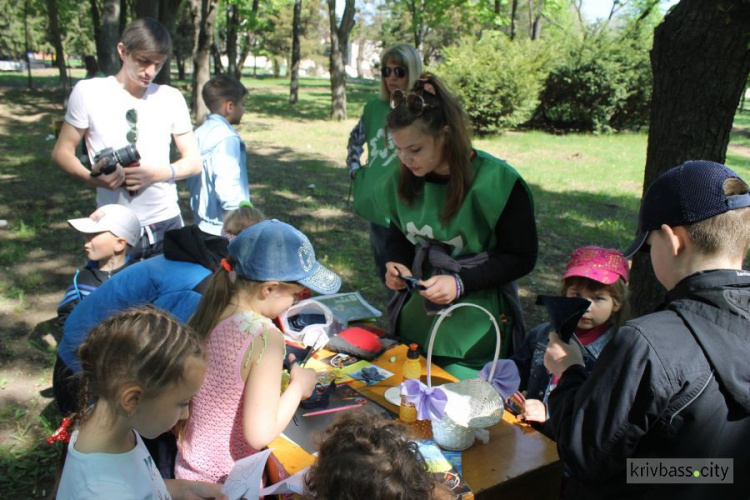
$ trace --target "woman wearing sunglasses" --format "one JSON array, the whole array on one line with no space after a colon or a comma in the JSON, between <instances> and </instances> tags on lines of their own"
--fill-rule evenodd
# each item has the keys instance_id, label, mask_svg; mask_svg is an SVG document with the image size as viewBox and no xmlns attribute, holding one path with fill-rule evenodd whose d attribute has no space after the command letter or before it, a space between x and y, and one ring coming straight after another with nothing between
<instances>
[{"instance_id":1,"label":"woman wearing sunglasses","mask_svg":"<svg viewBox=\"0 0 750 500\"><path fill-rule=\"evenodd\" d=\"M353 182L354 208L356 213L370 222L370 241L379 276L382 281L385 271L385 243L388 232L388 219L375 209L372 187L386 173L397 169L399 162L391 141L386 139L385 128L386 116L390 108L389 103L392 92L396 90L406 90L412 86L422 71L421 57L415 48L407 44L398 44L382 52L380 62L381 72L380 95L366 104L362 117L351 133L348 145L347 163ZM369 152L365 168L359 168L365 142Z\"/></svg>"},{"instance_id":2,"label":"woman wearing sunglasses","mask_svg":"<svg viewBox=\"0 0 750 500\"><path fill-rule=\"evenodd\" d=\"M537 237L531 193L519 173L504 161L472 148L468 124L457 100L437 77L425 73L409 91L395 90L391 96L391 110L387 116L387 126L400 160L400 167L381 180L376 188L379 210L390 219L386 286L398 292L389 305L391 329L406 340L426 348L436 312L454 302L470 302L486 308L499 320L502 332L502 355L506 356L519 346L525 332L515 280L529 273L534 267L537 256ZM494 354L496 339L490 320L481 310L461 307L442 323L433 347L433 360L460 379L473 377ZM408 286L407 276L418 278L417 286Z\"/></svg>"}]
</instances>

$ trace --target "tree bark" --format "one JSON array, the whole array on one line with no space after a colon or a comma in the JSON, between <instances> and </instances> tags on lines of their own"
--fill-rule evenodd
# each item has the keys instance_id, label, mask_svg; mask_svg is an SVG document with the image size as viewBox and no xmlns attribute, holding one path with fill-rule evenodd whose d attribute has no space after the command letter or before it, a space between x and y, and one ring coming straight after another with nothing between
<instances>
[{"instance_id":1,"label":"tree bark","mask_svg":"<svg viewBox=\"0 0 750 500\"><path fill-rule=\"evenodd\" d=\"M217 75L225 73L222 61L221 60L221 53L218 46L215 42L211 44L211 56L213 61L214 69L214 74Z\"/></svg>"},{"instance_id":2,"label":"tree bark","mask_svg":"<svg viewBox=\"0 0 750 500\"><path fill-rule=\"evenodd\" d=\"M178 15L182 0L161 0L160 4L158 20L162 23L174 41ZM162 70L155 79L155 83L168 85L171 81L171 63L172 55L170 55L165 64Z\"/></svg>"},{"instance_id":3,"label":"tree bark","mask_svg":"<svg viewBox=\"0 0 750 500\"><path fill-rule=\"evenodd\" d=\"M290 91L289 104L295 105L298 101L299 78L300 48L301 14L302 0L295 0L293 15L292 40L292 51L290 69Z\"/></svg>"},{"instance_id":4,"label":"tree bark","mask_svg":"<svg viewBox=\"0 0 750 500\"><path fill-rule=\"evenodd\" d=\"M747 49L750 39L750 3L743 0L682 0L666 16L655 32L651 61L653 73L653 89L644 184L644 192L661 173L688 160L701 159L724 163L735 112L750 71L750 53ZM631 304L634 313L639 315L652 311L663 299L665 291L655 278L648 255L640 251L635 257L631 277Z\"/></svg>"},{"instance_id":5,"label":"tree bark","mask_svg":"<svg viewBox=\"0 0 750 500\"><path fill-rule=\"evenodd\" d=\"M93 30L96 52L97 61L101 71L103 71L101 63L104 56L104 50L102 40L102 27L101 14L99 8L99 2L96 0L90 0L90 8L92 19Z\"/></svg>"},{"instance_id":6,"label":"tree bark","mask_svg":"<svg viewBox=\"0 0 750 500\"><path fill-rule=\"evenodd\" d=\"M56 0L46 0L49 22L50 34L55 50L56 55L55 58L59 73L60 82L63 93L67 96L70 89L70 84L65 63L65 56L59 26L57 5Z\"/></svg>"},{"instance_id":7,"label":"tree bark","mask_svg":"<svg viewBox=\"0 0 750 500\"><path fill-rule=\"evenodd\" d=\"M191 10L193 18L193 24L196 34L193 55L194 68L193 73L193 110L197 124L202 123L208 114L208 109L202 98L202 88L210 77L210 53L219 0L191 0Z\"/></svg>"},{"instance_id":8,"label":"tree bark","mask_svg":"<svg viewBox=\"0 0 750 500\"><path fill-rule=\"evenodd\" d=\"M363 35L358 38L357 43L358 48L357 52L356 65L356 69L358 78L364 78L364 74L363 65L365 57L364 56L366 41L367 41L364 35Z\"/></svg>"},{"instance_id":9,"label":"tree bark","mask_svg":"<svg viewBox=\"0 0 750 500\"><path fill-rule=\"evenodd\" d=\"M347 76L345 67L347 52L348 37L354 25L354 0L346 0L345 8L340 25L337 25L335 6L335 0L327 0L328 6L331 37L330 64L330 73L332 97L331 118L338 121L346 119L346 82Z\"/></svg>"},{"instance_id":10,"label":"tree bark","mask_svg":"<svg viewBox=\"0 0 750 500\"><path fill-rule=\"evenodd\" d=\"M136 0L134 8L135 10L136 18L149 17L159 20L159 12L160 2L157 0Z\"/></svg>"},{"instance_id":11,"label":"tree bark","mask_svg":"<svg viewBox=\"0 0 750 500\"><path fill-rule=\"evenodd\" d=\"M510 39L514 41L516 34L516 20L517 14L518 0L512 0L511 5L510 28Z\"/></svg>"},{"instance_id":12,"label":"tree bark","mask_svg":"<svg viewBox=\"0 0 750 500\"><path fill-rule=\"evenodd\" d=\"M227 35L226 44L228 64L227 71L228 75L236 79L240 79L240 72L238 71L237 58L237 37L239 23L238 6L237 4L228 4L226 7L226 25Z\"/></svg>"},{"instance_id":13,"label":"tree bark","mask_svg":"<svg viewBox=\"0 0 750 500\"><path fill-rule=\"evenodd\" d=\"M101 37L102 39L102 52L98 61L100 69L105 75L114 75L120 70L120 59L117 50L120 34L120 0L104 0L102 11Z\"/></svg>"},{"instance_id":14,"label":"tree bark","mask_svg":"<svg viewBox=\"0 0 750 500\"><path fill-rule=\"evenodd\" d=\"M118 32L122 33L126 27L128 22L128 0L120 0L119 19L119 28ZM131 4L131 10L133 7Z\"/></svg>"}]
</instances>

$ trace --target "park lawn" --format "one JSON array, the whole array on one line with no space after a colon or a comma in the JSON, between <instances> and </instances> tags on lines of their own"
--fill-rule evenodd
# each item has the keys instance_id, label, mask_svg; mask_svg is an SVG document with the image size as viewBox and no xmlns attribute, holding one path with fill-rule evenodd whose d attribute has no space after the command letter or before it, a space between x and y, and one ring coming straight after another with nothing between
<instances>
[{"instance_id":1,"label":"park lawn","mask_svg":"<svg viewBox=\"0 0 750 500\"><path fill-rule=\"evenodd\" d=\"M76 267L82 265L82 238L67 226L66 219L90 214L95 204L93 191L73 181L51 165L53 121L63 117L62 95L54 90L54 70L44 76L34 75L35 90L25 90L25 74L0 74L0 204L0 218L9 219L9 228L0 230L0 398L0 491L15 491L19 497L40 498L50 489L58 451L43 444L43 439L58 422L51 398L51 371L59 330L54 321L56 304ZM342 274L345 290L358 290L379 309L385 310L386 295L375 274L367 238L367 224L352 212L348 197L350 182L345 164L347 138L368 100L378 95L375 82L355 82L348 93L348 120L329 122L330 96L328 80L303 78L297 107L288 106L288 81L266 77L242 79L250 91L246 101L246 115L238 128L248 146L251 191L254 203L269 216L289 221L309 234L320 260ZM623 248L634 234L645 160L646 136L642 133L602 135L554 135L538 132L509 132L504 135L476 140L474 145L510 162L525 178L534 197L541 254L535 271L519 281L529 326L544 320L540 310L532 304L536 293L558 293L560 276L571 250L586 243ZM738 115L726 163L750 179L750 114ZM183 213L190 220L184 184L180 193ZM175 82L188 95L187 82Z\"/></svg>"}]
</instances>

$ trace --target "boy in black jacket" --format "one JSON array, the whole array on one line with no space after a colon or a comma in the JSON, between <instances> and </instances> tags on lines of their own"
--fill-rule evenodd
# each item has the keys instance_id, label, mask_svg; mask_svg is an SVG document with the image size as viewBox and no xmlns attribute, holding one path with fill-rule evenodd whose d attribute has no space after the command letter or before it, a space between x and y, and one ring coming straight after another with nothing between
<instances>
[{"instance_id":1,"label":"boy in black jacket","mask_svg":"<svg viewBox=\"0 0 750 500\"><path fill-rule=\"evenodd\" d=\"M640 249L649 250L657 280L669 290L664 306L658 311L626 323L601 354L593 372L587 378L578 348L563 343L553 331L544 361L549 371L562 377L549 398L550 423L561 457L572 473L563 496L571 498L742 498L750 497L750 337L750 272L741 269L750 244L750 195L747 185L736 173L721 164L693 160L667 171L651 185L641 205L638 237L625 254L630 256ZM716 459L731 459L731 470L719 465ZM667 463L663 459L685 459L685 464ZM641 459L650 466L645 468L629 459ZM691 466L677 470L673 465Z\"/></svg>"},{"instance_id":2,"label":"boy in black jacket","mask_svg":"<svg viewBox=\"0 0 750 500\"><path fill-rule=\"evenodd\" d=\"M68 220L69 225L86 236L86 242L84 246L88 259L84 268L77 270L58 307L58 322L62 328L68 316L79 302L126 265L128 252L138 241L141 230L139 219L130 209L121 205L111 204L100 207L88 217Z\"/></svg>"}]
</instances>

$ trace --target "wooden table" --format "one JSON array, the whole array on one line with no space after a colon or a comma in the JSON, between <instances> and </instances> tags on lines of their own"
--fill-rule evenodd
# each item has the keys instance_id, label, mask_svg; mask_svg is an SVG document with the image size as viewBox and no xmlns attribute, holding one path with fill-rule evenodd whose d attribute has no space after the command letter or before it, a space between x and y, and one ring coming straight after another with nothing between
<instances>
[{"instance_id":1,"label":"wooden table","mask_svg":"<svg viewBox=\"0 0 750 500\"><path fill-rule=\"evenodd\" d=\"M478 441L470 448L462 453L463 476L478 499L501 498L505 500L533 498L559 498L561 465L554 442L506 412L501 423L490 428L490 442L485 445ZM368 386L357 380L351 385L369 398L381 405L397 412L396 407L386 401L383 394L390 387L400 384L402 367L406 356L407 347L399 344L385 353L374 362L395 375L378 384ZM269 446L289 472L293 473L312 464L315 458L295 444L280 436ZM432 384L437 385L456 380L453 376L433 365L432 374ZM421 358L423 367L422 380L426 382L426 360ZM394 363L388 360L393 356L397 357Z\"/></svg>"}]
</instances>

